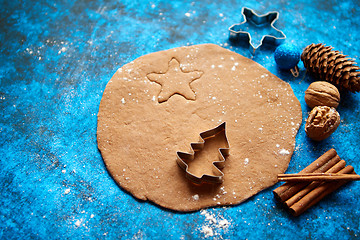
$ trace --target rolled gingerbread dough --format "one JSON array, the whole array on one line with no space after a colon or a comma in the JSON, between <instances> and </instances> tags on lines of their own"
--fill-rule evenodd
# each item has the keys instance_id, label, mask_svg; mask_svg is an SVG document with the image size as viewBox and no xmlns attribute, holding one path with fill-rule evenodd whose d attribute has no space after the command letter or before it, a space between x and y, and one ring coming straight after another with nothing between
<instances>
[{"instance_id":1,"label":"rolled gingerbread dough","mask_svg":"<svg viewBox=\"0 0 360 240\"><path fill-rule=\"evenodd\" d=\"M121 67L114 75L106 86L99 108L97 134L98 146L108 171L117 183L136 198L151 201L165 208L180 211L192 211L211 206L238 204L277 182L277 174L285 173L295 147L295 137L302 120L301 107L289 84L283 81L252 60L213 44L177 48L145 55ZM230 148L230 154L226 159L225 166L222 170L224 174L224 182L220 184L209 184L195 185L185 177L185 172L176 164L177 151L189 152L191 142L198 142L200 133L217 126L226 121L226 133ZM204 169L209 168L209 162L203 162Z\"/></svg>"}]
</instances>

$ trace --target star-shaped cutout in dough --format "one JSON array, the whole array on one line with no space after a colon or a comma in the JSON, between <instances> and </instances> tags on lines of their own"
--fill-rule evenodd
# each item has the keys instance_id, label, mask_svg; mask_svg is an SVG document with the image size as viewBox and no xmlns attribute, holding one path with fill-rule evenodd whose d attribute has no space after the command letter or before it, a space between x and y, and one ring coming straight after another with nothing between
<instances>
[{"instance_id":1,"label":"star-shaped cutout in dough","mask_svg":"<svg viewBox=\"0 0 360 240\"><path fill-rule=\"evenodd\" d=\"M151 81L155 82L161 85L161 90L158 96L158 102L161 103L166 101L172 96L176 94L182 95L185 98L189 100L195 100L196 96L190 85L191 82L198 79L202 76L203 72L201 71L195 71L185 72L180 68L180 64L178 60L174 58L172 58L169 63L168 70L164 73L151 73L147 74L147 78Z\"/></svg>"},{"instance_id":2,"label":"star-shaped cutout in dough","mask_svg":"<svg viewBox=\"0 0 360 240\"><path fill-rule=\"evenodd\" d=\"M241 23L232 25L229 29L230 33L230 40L234 40L236 41L244 39L248 39L250 45L252 49L252 53L255 53L255 50L259 48L263 43L268 43L274 45L280 45L286 38L285 34L281 31L274 27L274 24L278 18L279 14L278 12L269 12L263 15L257 15L253 10L244 7L242 10L242 14L245 20Z\"/></svg>"}]
</instances>

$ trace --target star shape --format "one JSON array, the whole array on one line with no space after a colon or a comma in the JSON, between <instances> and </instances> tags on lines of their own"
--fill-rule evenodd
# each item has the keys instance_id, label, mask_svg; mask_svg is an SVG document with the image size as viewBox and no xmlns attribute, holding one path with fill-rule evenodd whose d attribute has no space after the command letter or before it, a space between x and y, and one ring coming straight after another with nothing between
<instances>
[{"instance_id":1,"label":"star shape","mask_svg":"<svg viewBox=\"0 0 360 240\"><path fill-rule=\"evenodd\" d=\"M158 96L158 102L161 103L166 101L172 96L176 94L182 95L185 98L189 100L195 100L196 96L190 85L191 82L198 79L202 76L203 72L201 71L195 71L185 72L180 68L180 64L178 60L174 58L172 58L169 63L168 70L164 73L151 73L147 74L147 77L150 81L155 82L161 85L161 90Z\"/></svg>"},{"instance_id":2,"label":"star shape","mask_svg":"<svg viewBox=\"0 0 360 240\"><path fill-rule=\"evenodd\" d=\"M274 27L274 24L278 18L279 12L269 12L263 15L257 15L253 10L244 7L242 10L242 14L245 19L242 23L233 25L229 28L230 34L230 40L234 40L236 41L242 39L248 39L253 52L251 53L255 53L255 50L259 48L263 43L267 43L275 45L280 45L286 38L285 34L281 31ZM255 44L251 34L261 36L261 40L257 39L257 44Z\"/></svg>"}]
</instances>

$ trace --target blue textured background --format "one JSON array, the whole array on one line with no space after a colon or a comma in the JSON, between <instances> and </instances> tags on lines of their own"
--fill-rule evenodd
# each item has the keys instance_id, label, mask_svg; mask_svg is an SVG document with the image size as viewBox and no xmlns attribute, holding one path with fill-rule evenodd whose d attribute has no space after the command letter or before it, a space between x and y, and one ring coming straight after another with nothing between
<instances>
[{"instance_id":1,"label":"blue textured background","mask_svg":"<svg viewBox=\"0 0 360 240\"><path fill-rule=\"evenodd\" d=\"M287 42L293 42L302 48L311 43L326 43L360 61L360 4L358 0L282 1L228 1L221 3L214 1L169 1L137 2L132 0L116 1L105 0L93 1L34 1L0 0L0 19L0 136L0 239L88 238L109 239L117 238L136 239L196 239L205 237L204 226L211 228L215 239L294 239L328 239L334 236L339 239L360 239L359 181L349 184L299 217L293 218L276 203L271 192L277 185L260 193L239 206L212 208L205 211L217 220L226 219L230 224L224 229L199 212L183 214L162 209L150 203L138 201L118 187L107 172L97 147L96 136L97 113L102 94L107 83L116 70L124 64L144 54L191 44L214 43L251 58L245 43L233 47L228 41L228 26L242 21L241 9L244 5L261 13L278 10L281 16L275 25L287 35ZM297 136L296 149L287 172L298 172L329 148L334 147L342 157L360 173L360 159L358 155L360 129L359 110L360 94L345 94L338 109L342 118L340 127L330 138L320 143L313 142L306 137L303 123ZM313 79L306 75L303 65L299 64L301 72L300 77L295 79L288 73L278 70L273 59L273 49L262 48L253 59L284 80L290 83L302 106L304 120L309 110L304 101L304 92Z\"/></svg>"}]
</instances>

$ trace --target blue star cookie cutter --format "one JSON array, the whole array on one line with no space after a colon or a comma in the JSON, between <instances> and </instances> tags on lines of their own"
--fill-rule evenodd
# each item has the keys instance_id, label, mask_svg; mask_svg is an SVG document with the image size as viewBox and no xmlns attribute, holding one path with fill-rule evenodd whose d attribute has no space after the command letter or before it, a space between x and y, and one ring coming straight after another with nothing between
<instances>
[{"instance_id":1,"label":"blue star cookie cutter","mask_svg":"<svg viewBox=\"0 0 360 240\"><path fill-rule=\"evenodd\" d=\"M265 44L269 44L277 46L284 42L286 38L285 34L281 31L274 27L274 24L278 18L279 13L275 11L262 15L258 15L251 9L243 7L242 12L242 16L243 14L245 20L241 23L232 25L229 29L230 34L229 39L234 42L245 40L249 41L251 54L255 54L255 52L261 45ZM261 39L259 44L255 45L249 31L248 32L249 28L255 29L257 34L257 31L263 31L269 28L269 32L263 35Z\"/></svg>"}]
</instances>

